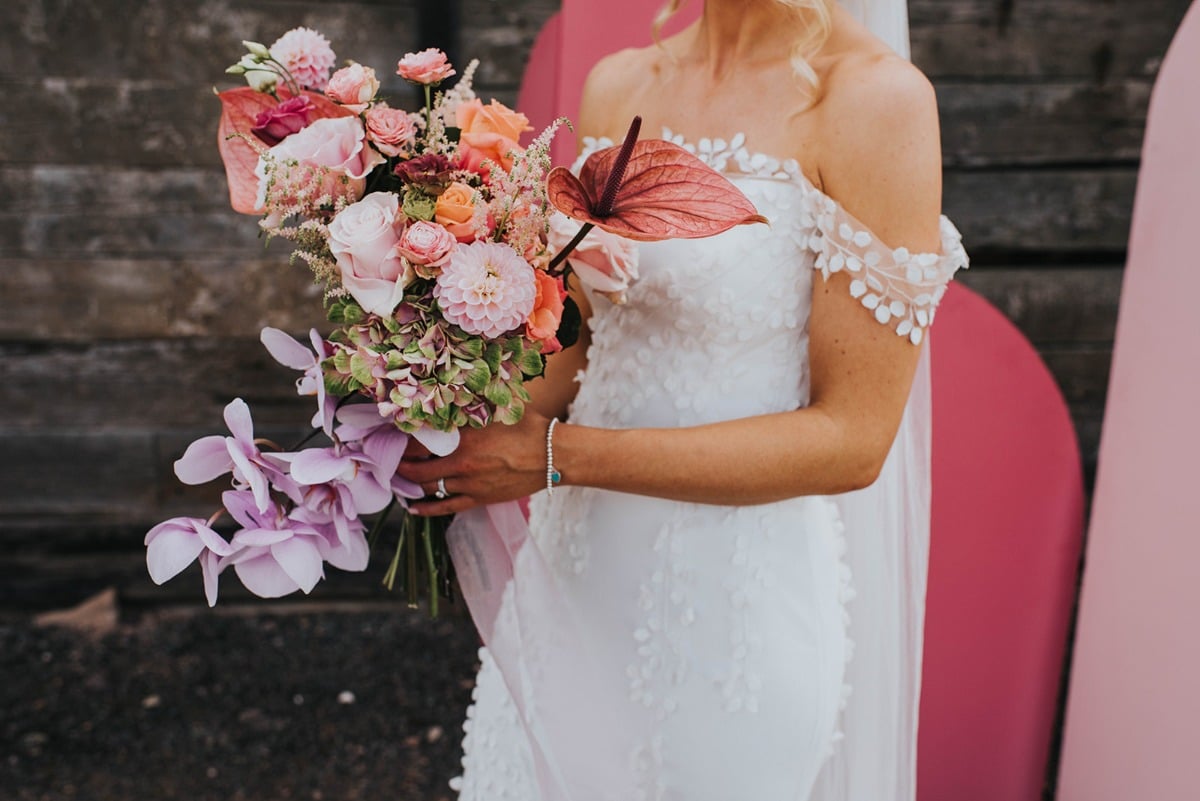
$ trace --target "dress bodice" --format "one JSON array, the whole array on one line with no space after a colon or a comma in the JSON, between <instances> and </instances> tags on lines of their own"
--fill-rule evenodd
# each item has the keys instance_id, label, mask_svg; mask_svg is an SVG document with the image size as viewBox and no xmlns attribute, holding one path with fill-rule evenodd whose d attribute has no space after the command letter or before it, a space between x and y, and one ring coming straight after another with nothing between
<instances>
[{"instance_id":1,"label":"dress bodice","mask_svg":"<svg viewBox=\"0 0 1200 801\"><path fill-rule=\"evenodd\" d=\"M808 404L808 329L815 269L825 277L844 270L852 274L849 291L877 321L919 345L951 276L968 262L958 232L946 218L941 218L942 252L921 255L890 248L805 177L795 160L781 160L748 151L740 134L729 141L703 139L693 145L665 129L663 137L681 145L734 182L769 221L769 225L739 226L712 238L640 244L639 278L626 293L626 303L617 306L601 296L594 298L588 370L572 409L572 420L587 424L614 427L693 425L794 409ZM613 142L588 138L581 159Z\"/></svg>"}]
</instances>

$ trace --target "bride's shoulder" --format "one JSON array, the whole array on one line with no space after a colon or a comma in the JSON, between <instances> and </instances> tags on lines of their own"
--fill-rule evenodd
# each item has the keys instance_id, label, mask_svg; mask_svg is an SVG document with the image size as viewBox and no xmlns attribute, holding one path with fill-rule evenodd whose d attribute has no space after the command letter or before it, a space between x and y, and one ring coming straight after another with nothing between
<instances>
[{"instance_id":1,"label":"bride's shoulder","mask_svg":"<svg viewBox=\"0 0 1200 801\"><path fill-rule=\"evenodd\" d=\"M822 77L823 96L818 107L818 169L822 190L875 230L882 240L923 250L936 249L941 201L941 149L936 97L930 81L913 65L880 44L876 48L869 43L840 55Z\"/></svg>"},{"instance_id":2,"label":"bride's shoulder","mask_svg":"<svg viewBox=\"0 0 1200 801\"><path fill-rule=\"evenodd\" d=\"M853 131L876 136L894 136L898 132L936 134L938 126L936 96L930 80L912 63L881 45L877 47L865 46L837 55L826 68L822 77L821 116L826 123L848 133Z\"/></svg>"}]
</instances>

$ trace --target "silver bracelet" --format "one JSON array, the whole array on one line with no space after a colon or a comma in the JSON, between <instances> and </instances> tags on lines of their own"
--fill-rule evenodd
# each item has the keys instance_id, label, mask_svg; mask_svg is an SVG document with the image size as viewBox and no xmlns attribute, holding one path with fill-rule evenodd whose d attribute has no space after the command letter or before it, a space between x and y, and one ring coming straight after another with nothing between
<instances>
[{"instance_id":1,"label":"silver bracelet","mask_svg":"<svg viewBox=\"0 0 1200 801\"><path fill-rule=\"evenodd\" d=\"M546 440L546 487L547 493L552 495L554 487L561 482L562 478L561 474L554 465L553 442L553 435L555 427L559 422L558 418L552 418L547 429Z\"/></svg>"}]
</instances>

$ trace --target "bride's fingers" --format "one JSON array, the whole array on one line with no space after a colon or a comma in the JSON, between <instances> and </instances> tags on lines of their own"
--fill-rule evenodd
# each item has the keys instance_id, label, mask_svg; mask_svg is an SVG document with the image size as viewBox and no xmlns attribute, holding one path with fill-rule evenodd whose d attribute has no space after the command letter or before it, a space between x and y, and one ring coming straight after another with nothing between
<instances>
[{"instance_id":1,"label":"bride's fingers","mask_svg":"<svg viewBox=\"0 0 1200 801\"><path fill-rule=\"evenodd\" d=\"M444 479L457 474L452 456L415 461L402 461L397 470L397 474L424 487L435 483L440 479Z\"/></svg>"},{"instance_id":2,"label":"bride's fingers","mask_svg":"<svg viewBox=\"0 0 1200 801\"><path fill-rule=\"evenodd\" d=\"M452 495L444 500L425 500L410 505L409 510L412 514L425 517L433 517L454 514L465 511L478 505L477 501L467 495Z\"/></svg>"}]
</instances>

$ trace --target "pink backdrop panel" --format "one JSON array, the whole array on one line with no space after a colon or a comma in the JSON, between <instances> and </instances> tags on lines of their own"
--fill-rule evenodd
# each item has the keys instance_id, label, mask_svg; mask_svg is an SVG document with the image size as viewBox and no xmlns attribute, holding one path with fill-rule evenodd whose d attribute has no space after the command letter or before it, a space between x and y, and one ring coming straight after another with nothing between
<instances>
[{"instance_id":1,"label":"pink backdrop panel","mask_svg":"<svg viewBox=\"0 0 1200 801\"><path fill-rule=\"evenodd\" d=\"M1164 62L1151 103L1120 310L1088 549L1066 729L1059 798L1063 801L1192 801L1200 797L1200 541L1200 515L1195 511L1200 444L1200 271L1194 239L1200 214L1200 5L1193 4Z\"/></svg>"},{"instance_id":2,"label":"pink backdrop panel","mask_svg":"<svg viewBox=\"0 0 1200 801\"><path fill-rule=\"evenodd\" d=\"M918 797L923 801L1032 801L1040 797L1046 773L1083 531L1083 490L1079 453L1069 413L1055 382L1028 340L993 305L962 285L952 284L938 311L930 342L933 398L933 507L918 759Z\"/></svg>"},{"instance_id":3,"label":"pink backdrop panel","mask_svg":"<svg viewBox=\"0 0 1200 801\"><path fill-rule=\"evenodd\" d=\"M540 130L561 114L576 122L582 95L583 86L590 69L604 56L624 48L648 46L653 42L652 22L662 4L653 0L563 0L562 10L546 23L531 53L519 98L521 110L528 115L535 130ZM572 132L564 129L556 138L551 149L555 164L570 164L578 151L578 144ZM697 1L690 3L672 18L664 30L664 36L678 30L698 17L701 3ZM550 91L550 102L540 93ZM646 132L646 136L657 136L659 132Z\"/></svg>"}]
</instances>

